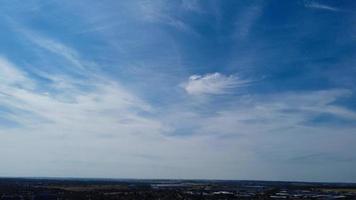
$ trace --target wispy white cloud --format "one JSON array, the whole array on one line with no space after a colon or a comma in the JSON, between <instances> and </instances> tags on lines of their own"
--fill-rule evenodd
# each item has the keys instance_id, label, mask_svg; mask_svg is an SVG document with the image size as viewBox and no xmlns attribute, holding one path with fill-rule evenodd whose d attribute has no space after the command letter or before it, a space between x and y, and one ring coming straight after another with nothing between
<instances>
[{"instance_id":1,"label":"wispy white cloud","mask_svg":"<svg viewBox=\"0 0 356 200\"><path fill-rule=\"evenodd\" d=\"M150 1L145 1L139 4L139 12L138 14L146 21L155 23L159 23L163 24L176 28L177 30L197 36L199 35L191 26L175 16L170 15L170 10L173 8L168 7L166 2L162 1L158 1L154 2Z\"/></svg>"},{"instance_id":2,"label":"wispy white cloud","mask_svg":"<svg viewBox=\"0 0 356 200\"><path fill-rule=\"evenodd\" d=\"M84 64L88 65L88 63L84 63L84 62L77 53L76 51L60 42L54 40L41 35L32 33L28 31L26 31L24 35L27 36L28 39L33 42L40 47L62 57L68 61L74 66L81 70L85 68Z\"/></svg>"},{"instance_id":3,"label":"wispy white cloud","mask_svg":"<svg viewBox=\"0 0 356 200\"><path fill-rule=\"evenodd\" d=\"M79 53L73 49L62 43L38 34L32 31L16 26L17 30L38 47L34 48L42 48L54 54L54 56L60 56L66 59L73 66L79 70L81 75L85 76L85 79L74 78L71 73L65 72L55 74L39 70L35 67L30 71L49 81L44 86L38 80L4 57L0 57L0 88L1 96L0 105L13 111L11 116L11 120L24 127L38 128L55 126L71 129L88 126L86 131L85 127L82 131L89 132L90 129L95 129L105 131L105 127L112 129L116 125L127 132L133 131L132 127L139 132L135 127L140 127L150 124L157 127L161 126L153 120L138 115L139 112L149 112L152 110L151 106L135 95L124 88L118 83L91 71L90 67L94 65L92 62L82 59ZM103 128L98 124L89 129L88 127L100 122L106 124ZM96 123L87 123L88 120Z\"/></svg>"},{"instance_id":4,"label":"wispy white cloud","mask_svg":"<svg viewBox=\"0 0 356 200\"><path fill-rule=\"evenodd\" d=\"M334 7L324 4L323 4L316 2L312 1L312 2L307 3L304 5L308 8L317 9L331 11L337 12L342 10L341 9Z\"/></svg>"},{"instance_id":5,"label":"wispy white cloud","mask_svg":"<svg viewBox=\"0 0 356 200\"><path fill-rule=\"evenodd\" d=\"M32 30L22 25L11 19L9 21L12 26L13 30L16 32L29 42L42 49L54 55L59 57L68 63L69 68L73 71L79 71L83 72L83 69L87 71L94 67L96 63L83 59L75 49L64 43L60 41L46 36L38 32ZM47 56L42 56L45 57Z\"/></svg>"},{"instance_id":6,"label":"wispy white cloud","mask_svg":"<svg viewBox=\"0 0 356 200\"><path fill-rule=\"evenodd\" d=\"M342 119L356 120L356 113L341 106L333 105L336 100L346 97L350 95L350 91L341 89L295 93L279 93L271 95L254 96L243 98L237 102L233 108L229 108L224 111L219 111L217 115L207 118L200 133L204 134L209 133L216 134L220 133L225 134L269 134L274 132L279 133L281 129L287 131L300 132L298 129L302 129L311 126L305 124L316 117L323 114L329 114ZM320 130L330 132L330 127L316 127ZM340 128L335 126L333 132Z\"/></svg>"},{"instance_id":7,"label":"wispy white cloud","mask_svg":"<svg viewBox=\"0 0 356 200\"><path fill-rule=\"evenodd\" d=\"M189 127L193 134L206 135L210 135L213 137L218 137L222 135L239 136L244 135L248 137L248 135L263 134L267 135L274 134L280 134L281 132L292 132L297 134L295 137L299 137L298 132L302 133L301 129L313 129L316 133L325 132L331 133L342 128L333 124L327 127L320 127L319 124L308 123L318 117L326 114L342 120L356 121L356 112L334 103L339 99L351 96L351 91L343 89L334 89L328 90L304 92L290 92L260 95L243 95L236 98L231 106L225 106L219 109L215 109L211 114L201 113L193 111L194 109L185 110L181 108L172 112L174 116L178 116L179 120L173 117L171 121L173 121L176 127ZM186 124L178 124L183 121ZM165 117L165 119L170 119L170 117Z\"/></svg>"},{"instance_id":8,"label":"wispy white cloud","mask_svg":"<svg viewBox=\"0 0 356 200\"><path fill-rule=\"evenodd\" d=\"M183 84L183 86L187 93L192 95L196 95L213 94L211 95L225 94L230 93L232 89L243 86L246 86L250 81L241 79L237 76L235 75L231 75L227 76L219 73L211 73L213 74L199 75L194 75L190 76L188 82Z\"/></svg>"},{"instance_id":9,"label":"wispy white cloud","mask_svg":"<svg viewBox=\"0 0 356 200\"><path fill-rule=\"evenodd\" d=\"M0 79L3 84L1 85L16 84L23 86L28 86L29 82L30 82L27 78L25 74L21 71L15 68L13 64L6 59L5 57L1 56L0 57Z\"/></svg>"},{"instance_id":10,"label":"wispy white cloud","mask_svg":"<svg viewBox=\"0 0 356 200\"><path fill-rule=\"evenodd\" d=\"M7 69L9 73L5 74L11 78L18 78L10 82L6 79L1 79L1 93L4 95L0 101L2 105L15 110L20 110L17 117L19 123L23 122L21 113L32 113L51 123L60 124L67 128L66 124L87 124L84 122L90 119L97 122L101 121L104 123L118 121L122 118L130 120L133 122L139 121L141 123L147 120L142 118L134 114L138 111L150 111L150 106L121 87L116 83L108 81L93 79L89 82L84 81L79 85L72 84L79 81L70 80L70 78L64 79L60 77L51 77L56 81L53 85L54 87L59 83L55 93L40 91L35 89L41 86L35 83L37 82L26 76L13 64L3 58L1 61L0 69ZM26 126L33 126L37 120L33 121L22 125ZM21 85L27 85L32 84L36 88L25 88ZM84 92L80 86L84 86L87 88ZM121 113L115 117L114 113ZM113 123L118 125L121 123Z\"/></svg>"}]
</instances>

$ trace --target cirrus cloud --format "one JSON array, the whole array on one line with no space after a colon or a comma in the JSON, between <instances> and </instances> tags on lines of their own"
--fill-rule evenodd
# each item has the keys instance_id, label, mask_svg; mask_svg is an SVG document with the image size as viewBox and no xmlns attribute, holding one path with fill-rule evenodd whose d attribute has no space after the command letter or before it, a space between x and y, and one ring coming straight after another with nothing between
<instances>
[{"instance_id":1,"label":"cirrus cloud","mask_svg":"<svg viewBox=\"0 0 356 200\"><path fill-rule=\"evenodd\" d=\"M202 75L194 75L190 76L188 82L184 84L183 85L186 92L191 95L218 95L230 93L233 89L239 87L247 85L250 81L248 80L243 80L238 77L239 76L233 75L226 75L216 72L214 73Z\"/></svg>"}]
</instances>

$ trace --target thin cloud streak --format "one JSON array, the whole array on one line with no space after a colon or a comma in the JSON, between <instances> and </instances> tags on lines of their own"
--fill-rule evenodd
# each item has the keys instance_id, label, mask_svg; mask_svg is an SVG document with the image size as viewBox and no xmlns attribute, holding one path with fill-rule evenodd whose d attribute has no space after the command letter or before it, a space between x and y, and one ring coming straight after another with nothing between
<instances>
[{"instance_id":1,"label":"thin cloud streak","mask_svg":"<svg viewBox=\"0 0 356 200\"><path fill-rule=\"evenodd\" d=\"M182 84L187 93L193 95L199 95L210 94L214 95L225 94L230 93L232 89L245 86L249 84L252 81L247 80L243 80L238 77L239 76L233 75L227 76L216 72L216 73L209 74L203 75L194 75L190 76L188 82L183 84Z\"/></svg>"},{"instance_id":2,"label":"thin cloud streak","mask_svg":"<svg viewBox=\"0 0 356 200\"><path fill-rule=\"evenodd\" d=\"M327 5L318 3L319 2L309 2L311 3L307 3L304 5L308 8L317 9L323 10L336 12L341 11L341 9Z\"/></svg>"},{"instance_id":3,"label":"thin cloud streak","mask_svg":"<svg viewBox=\"0 0 356 200\"><path fill-rule=\"evenodd\" d=\"M18 111L18 119L17 123L21 123L21 121L29 121L21 119L21 113L31 113L50 123L61 124L65 127L65 124L85 124L85 121L88 120L88 116L92 116L94 121L106 123L118 120L119 122L120 116L133 122L137 120L144 124L144 121L150 121L133 114L137 111L149 111L150 107L140 99L134 96L115 83L107 81L103 82L99 80L96 82L86 83L84 82L80 85L85 85L90 90L86 92L81 91L81 88L71 83L74 82L59 78L56 80L61 80L61 84L67 87L57 87L56 94L52 94L44 92L38 92L35 88L41 87L34 81L27 77L24 78L20 76L18 79L14 79L14 83L1 80L1 91L4 96L1 100L2 105ZM8 61L2 62L1 69L8 68L13 71L17 70L14 65ZM115 111L121 113L116 120L111 116ZM34 121L22 125L27 126L32 126L32 124L38 124ZM32 85L35 87L30 89L26 88L27 85ZM8 73L13 78L17 78L13 74ZM72 88L69 92L66 88Z\"/></svg>"}]
</instances>

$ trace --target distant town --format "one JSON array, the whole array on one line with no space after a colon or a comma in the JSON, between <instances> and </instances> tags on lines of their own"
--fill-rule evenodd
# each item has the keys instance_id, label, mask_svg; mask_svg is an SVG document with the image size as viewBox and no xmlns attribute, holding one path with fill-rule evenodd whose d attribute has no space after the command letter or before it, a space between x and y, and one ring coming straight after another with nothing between
<instances>
[{"instance_id":1,"label":"distant town","mask_svg":"<svg viewBox=\"0 0 356 200\"><path fill-rule=\"evenodd\" d=\"M206 200L258 199L291 199L295 200L302 199L356 199L356 184L342 183L317 183L295 182L246 181L238 181L176 180L158 180L104 179L78 179L22 178L2 178L0 181L0 199L3 200L102 200Z\"/></svg>"}]
</instances>

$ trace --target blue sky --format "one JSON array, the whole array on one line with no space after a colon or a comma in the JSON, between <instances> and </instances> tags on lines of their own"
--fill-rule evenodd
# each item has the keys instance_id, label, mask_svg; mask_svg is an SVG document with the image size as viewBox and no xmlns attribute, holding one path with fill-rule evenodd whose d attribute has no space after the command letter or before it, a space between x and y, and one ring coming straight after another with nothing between
<instances>
[{"instance_id":1,"label":"blue sky","mask_svg":"<svg viewBox=\"0 0 356 200\"><path fill-rule=\"evenodd\" d=\"M356 68L355 1L336 0L254 1L145 0L101 1L38 0L24 1L15 0L1 3L0 14L0 176L98 177L119 178L185 178L279 180L356 182Z\"/></svg>"}]
</instances>

